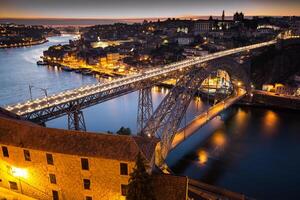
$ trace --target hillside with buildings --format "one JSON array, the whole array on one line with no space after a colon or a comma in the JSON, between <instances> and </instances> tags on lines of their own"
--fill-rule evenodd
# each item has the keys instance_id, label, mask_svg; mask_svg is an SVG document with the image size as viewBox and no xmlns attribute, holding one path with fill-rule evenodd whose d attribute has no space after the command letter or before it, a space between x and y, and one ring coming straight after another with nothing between
<instances>
[{"instance_id":1,"label":"hillside with buildings","mask_svg":"<svg viewBox=\"0 0 300 200\"><path fill-rule=\"evenodd\" d=\"M255 82L257 87L260 88L264 84L285 83L293 86L297 85L297 76L300 72L300 62L299 58L300 54L300 45L293 45L295 46L284 47L280 49L273 48L268 50L257 56L252 59L251 68L251 73L252 81Z\"/></svg>"}]
</instances>

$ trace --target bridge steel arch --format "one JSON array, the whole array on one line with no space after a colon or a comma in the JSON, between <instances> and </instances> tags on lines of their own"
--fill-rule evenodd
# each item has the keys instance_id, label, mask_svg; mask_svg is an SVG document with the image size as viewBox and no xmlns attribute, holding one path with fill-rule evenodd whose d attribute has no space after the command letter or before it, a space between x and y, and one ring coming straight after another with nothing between
<instances>
[{"instance_id":1,"label":"bridge steel arch","mask_svg":"<svg viewBox=\"0 0 300 200\"><path fill-rule=\"evenodd\" d=\"M251 83L250 76L245 68L246 66L245 62L244 64L242 64L238 63L233 57L227 56L229 57L218 58L220 59L213 60L207 63L207 70L211 72L219 70L223 70L227 72L230 76L230 79L235 81L239 81L243 83L243 86L248 92L251 88Z\"/></svg>"},{"instance_id":2,"label":"bridge steel arch","mask_svg":"<svg viewBox=\"0 0 300 200\"><path fill-rule=\"evenodd\" d=\"M164 168L164 162L172 146L172 142L177 131L189 105L196 93L198 88L200 88L203 81L213 72L217 70L225 70L232 79L243 82L246 90L250 90L250 82L247 74L243 68L235 61L231 58L224 59L221 59L217 61L194 66L191 70L181 77L173 88L162 101L148 121L142 132L149 137L157 137L161 140L157 145L153 160L158 167Z\"/></svg>"}]
</instances>

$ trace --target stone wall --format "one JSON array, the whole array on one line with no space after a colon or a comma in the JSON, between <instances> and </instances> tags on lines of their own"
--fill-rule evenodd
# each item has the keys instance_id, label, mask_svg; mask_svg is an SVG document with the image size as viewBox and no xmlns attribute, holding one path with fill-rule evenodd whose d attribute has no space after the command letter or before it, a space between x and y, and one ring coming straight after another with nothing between
<instances>
[{"instance_id":1,"label":"stone wall","mask_svg":"<svg viewBox=\"0 0 300 200\"><path fill-rule=\"evenodd\" d=\"M279 108L284 108L296 110L300 110L300 99L292 98L286 98L281 96L267 95L260 94L254 93L254 95L252 99L252 104L255 105L265 106Z\"/></svg>"},{"instance_id":2,"label":"stone wall","mask_svg":"<svg viewBox=\"0 0 300 200\"><path fill-rule=\"evenodd\" d=\"M89 170L81 170L81 157L73 155L47 152L29 149L31 161L25 161L23 148L5 145L1 145L8 147L9 157L4 157L2 151L0 153L0 175L1 179L0 183L0 187L10 188L9 180L16 183L18 188L16 192L22 193L28 196L38 199L52 199L52 190L58 191L59 195L59 199L78 199L82 200L89 196L93 199L110 200L118 200L125 199L125 197L121 195L121 184L128 185L129 175L120 175L120 163L128 163L128 174L130 174L134 166L134 162L105 159L94 157L87 157L89 162ZM46 153L50 153L53 155L54 165L47 164ZM85 190L83 184L83 179L90 179L90 190ZM12 170L15 167L22 170L21 176L17 178L18 174L13 174ZM49 174L55 174L57 183L55 184L50 183Z\"/></svg>"}]
</instances>

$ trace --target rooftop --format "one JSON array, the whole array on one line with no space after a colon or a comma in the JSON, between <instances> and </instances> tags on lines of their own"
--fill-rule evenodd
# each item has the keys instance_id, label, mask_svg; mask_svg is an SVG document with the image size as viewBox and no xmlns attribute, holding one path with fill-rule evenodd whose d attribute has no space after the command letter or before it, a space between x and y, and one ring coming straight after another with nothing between
<instances>
[{"instance_id":1,"label":"rooftop","mask_svg":"<svg viewBox=\"0 0 300 200\"><path fill-rule=\"evenodd\" d=\"M44 127L25 121L9 118L0 114L0 143L6 145L10 145L18 147L38 150L56 153L61 153L89 157L99 157L109 159L128 161L134 161L139 151L144 155L147 160L150 161L156 145L157 141L156 139L150 139L137 136L130 136L114 135L102 133L95 133L49 128Z\"/></svg>"},{"instance_id":2,"label":"rooftop","mask_svg":"<svg viewBox=\"0 0 300 200\"><path fill-rule=\"evenodd\" d=\"M187 198L188 183L188 179L187 177L164 174L160 174L162 175L154 175L153 178L154 191L156 199L178 200L186 200Z\"/></svg>"}]
</instances>

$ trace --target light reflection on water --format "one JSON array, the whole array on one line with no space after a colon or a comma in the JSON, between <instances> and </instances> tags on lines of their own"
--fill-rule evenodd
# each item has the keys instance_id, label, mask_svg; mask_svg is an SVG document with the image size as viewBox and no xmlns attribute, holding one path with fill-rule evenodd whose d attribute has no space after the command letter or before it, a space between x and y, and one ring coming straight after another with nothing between
<instances>
[{"instance_id":1,"label":"light reflection on water","mask_svg":"<svg viewBox=\"0 0 300 200\"><path fill-rule=\"evenodd\" d=\"M203 181L207 183L219 186L238 192L243 193L256 199L300 199L298 191L298 186L300 178L300 159L298 155L300 151L300 127L299 125L300 117L298 112L288 111L281 111L259 108L236 107L224 112L225 117L221 118L225 120L216 127L209 123L199 131L197 136L193 136L170 154L167 160L170 167L175 173ZM203 140L200 136L208 133L212 134L208 138ZM197 144L195 140L199 141Z\"/></svg>"},{"instance_id":2,"label":"light reflection on water","mask_svg":"<svg viewBox=\"0 0 300 200\"><path fill-rule=\"evenodd\" d=\"M214 147L215 148L223 148L226 144L226 139L227 141L225 133L222 131L220 130L216 132L211 136L211 143Z\"/></svg>"},{"instance_id":3,"label":"light reflection on water","mask_svg":"<svg viewBox=\"0 0 300 200\"><path fill-rule=\"evenodd\" d=\"M276 133L278 129L279 121L279 117L274 111L268 110L265 114L263 118L262 126L264 131L268 137Z\"/></svg>"},{"instance_id":4,"label":"light reflection on water","mask_svg":"<svg viewBox=\"0 0 300 200\"><path fill-rule=\"evenodd\" d=\"M198 156L199 164L201 165L205 165L208 159L208 155L207 151L206 151L202 149L200 151L199 149Z\"/></svg>"}]
</instances>

